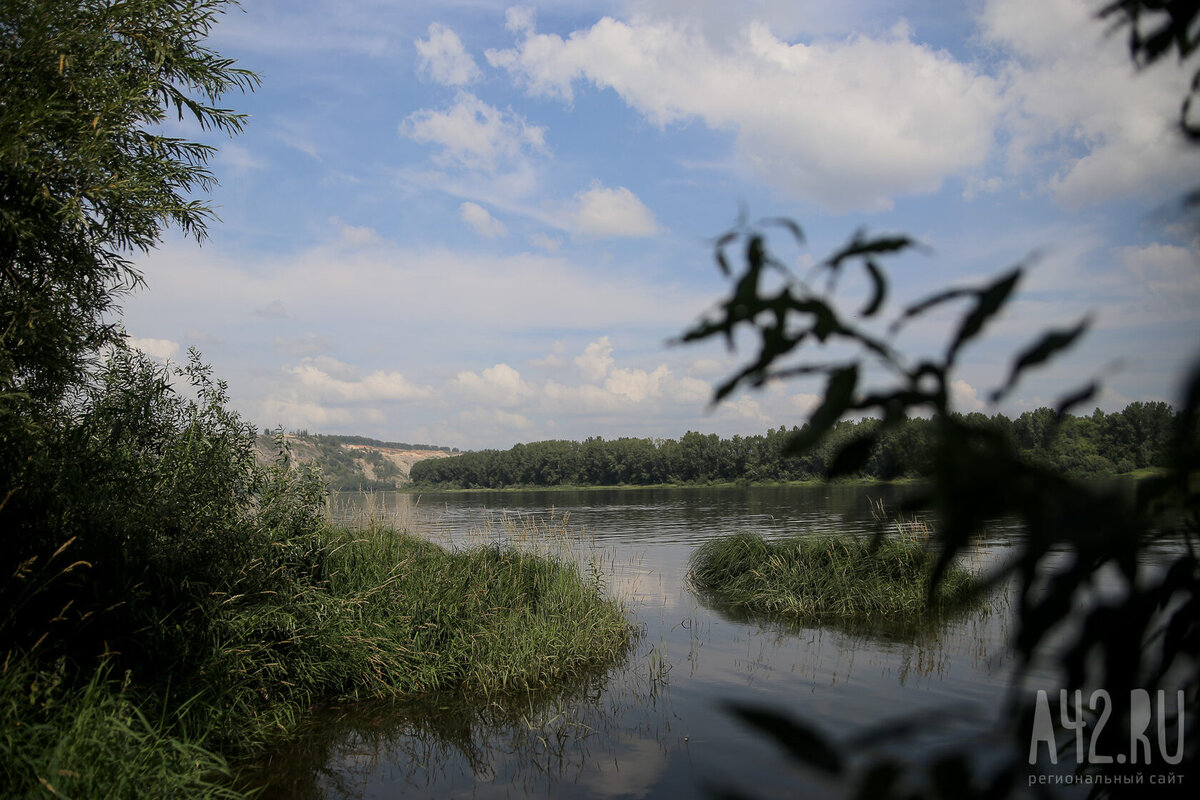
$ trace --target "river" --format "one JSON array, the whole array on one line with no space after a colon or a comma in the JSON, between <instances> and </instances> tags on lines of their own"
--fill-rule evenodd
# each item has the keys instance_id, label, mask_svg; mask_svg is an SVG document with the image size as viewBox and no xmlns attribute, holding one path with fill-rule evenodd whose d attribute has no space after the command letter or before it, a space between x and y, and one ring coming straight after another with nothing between
<instances>
[{"instance_id":1,"label":"river","mask_svg":"<svg viewBox=\"0 0 1200 800\"><path fill-rule=\"evenodd\" d=\"M687 588L687 560L698 543L734 531L756 531L768 536L807 530L870 535L876 530L871 505L899 506L906 486L829 486L372 495L338 497L335 512L352 520L377 515L456 547L510 536L523 528L567 521L575 549L599 553L610 591L625 602L631 618L643 633L626 663L558 691L514 698L445 696L324 708L311 713L297 742L273 754L265 766L267 798L538 797L675 798L730 791L753 797L841 796L845 787L788 759L775 744L731 714L730 703L780 711L841 741L882 724L918 717L923 723L911 732L874 745L874 750L910 763L928 762L949 747L967 747L985 762L1009 746L995 731L1009 684L1009 610L1003 593L984 608L932 631L855 631L795 625L732 615L706 606ZM970 566L980 569L1002 557L1018 533L999 523L988 532Z\"/></svg>"}]
</instances>

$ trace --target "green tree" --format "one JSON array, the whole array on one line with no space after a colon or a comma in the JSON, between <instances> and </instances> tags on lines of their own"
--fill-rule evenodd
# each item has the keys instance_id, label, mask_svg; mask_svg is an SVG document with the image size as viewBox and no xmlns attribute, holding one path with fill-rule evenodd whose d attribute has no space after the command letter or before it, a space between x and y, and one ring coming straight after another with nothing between
<instances>
[{"instance_id":1,"label":"green tree","mask_svg":"<svg viewBox=\"0 0 1200 800\"><path fill-rule=\"evenodd\" d=\"M56 403L102 345L117 342L121 331L104 317L118 295L142 281L129 257L154 247L168 224L201 239L213 210L193 193L208 191L215 179L206 166L215 147L162 134L160 126L169 113L192 119L202 128L238 133L245 117L216 104L227 91L252 89L258 77L206 48L202 41L230 0L1 0L0 5L0 229L0 388L4 411L11 411L18 392L29 402Z\"/></svg>"},{"instance_id":2,"label":"green tree","mask_svg":"<svg viewBox=\"0 0 1200 800\"><path fill-rule=\"evenodd\" d=\"M215 178L206 166L216 148L163 133L160 125L170 114L194 120L200 127L234 134L241 130L245 118L217 104L225 92L254 88L258 78L207 48L203 40L230 0L0 0L0 461L0 516L7 553L18 557L29 543L15 522L46 506L39 494L53 483L55 429L75 416L103 347L122 345L124 333L113 317L115 300L142 281L130 258L153 247L170 224L201 240L213 210L193 193L209 190Z\"/></svg>"},{"instance_id":3,"label":"green tree","mask_svg":"<svg viewBox=\"0 0 1200 800\"><path fill-rule=\"evenodd\" d=\"M154 429L169 385L146 369L100 369L106 352L121 354L125 335L115 317L117 299L142 281L131 258L151 249L171 225L200 241L213 214L203 195L215 181L207 165L216 148L163 133L162 124L170 115L191 120L202 129L234 134L241 130L245 117L218 105L226 92L253 89L258 77L209 49L203 41L231 0L0 0L0 567L6 577L30 557L45 557L67 539L66 528L88 521L80 516L103 491L105 476L81 468L74 445L96 414L121 427L106 434L126 443L162 441ZM138 458L156 456L147 443ZM112 386L114 374L133 383Z\"/></svg>"}]
</instances>

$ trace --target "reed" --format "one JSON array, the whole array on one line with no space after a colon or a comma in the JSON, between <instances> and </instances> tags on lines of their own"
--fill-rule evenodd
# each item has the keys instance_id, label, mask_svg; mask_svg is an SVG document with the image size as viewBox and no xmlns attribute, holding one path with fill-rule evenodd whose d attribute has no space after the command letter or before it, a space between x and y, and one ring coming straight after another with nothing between
<instances>
[{"instance_id":1,"label":"reed","mask_svg":"<svg viewBox=\"0 0 1200 800\"><path fill-rule=\"evenodd\" d=\"M936 557L916 528L909 527L876 540L872 538L813 534L794 535L768 541L754 534L739 533L708 541L697 549L690 560L689 579L697 591L717 601L747 611L792 616L811 621L863 622L900 621L934 617L964 605L978 596L979 584L969 571L953 564L943 575L932 597L929 593L929 580Z\"/></svg>"}]
</instances>

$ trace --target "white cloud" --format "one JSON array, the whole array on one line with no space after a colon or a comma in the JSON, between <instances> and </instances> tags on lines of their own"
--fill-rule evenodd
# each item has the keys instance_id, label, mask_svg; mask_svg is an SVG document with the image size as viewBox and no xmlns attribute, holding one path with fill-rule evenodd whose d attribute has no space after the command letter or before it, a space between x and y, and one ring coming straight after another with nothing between
<instances>
[{"instance_id":1,"label":"white cloud","mask_svg":"<svg viewBox=\"0 0 1200 800\"><path fill-rule=\"evenodd\" d=\"M525 6L516 6L506 10L506 20L505 29L515 34L524 33L530 31L534 28L536 21L536 11L534 8Z\"/></svg>"},{"instance_id":2,"label":"white cloud","mask_svg":"<svg viewBox=\"0 0 1200 800\"><path fill-rule=\"evenodd\" d=\"M950 385L950 395L953 406L959 411L965 413L982 410L987 406L978 396L978 392L973 386L963 379L957 379Z\"/></svg>"},{"instance_id":3,"label":"white cloud","mask_svg":"<svg viewBox=\"0 0 1200 800\"><path fill-rule=\"evenodd\" d=\"M518 371L506 364L501 363L485 369L479 374L465 371L458 374L450 385L455 391L477 401L483 401L505 406L513 405L528 399L535 391L522 380Z\"/></svg>"},{"instance_id":4,"label":"white cloud","mask_svg":"<svg viewBox=\"0 0 1200 800\"><path fill-rule=\"evenodd\" d=\"M770 422L770 418L763 410L762 405L757 399L746 394L742 394L731 400L723 401L719 407L720 411L737 419L764 426Z\"/></svg>"},{"instance_id":5,"label":"white cloud","mask_svg":"<svg viewBox=\"0 0 1200 800\"><path fill-rule=\"evenodd\" d=\"M348 245L357 247L378 244L381 240L379 234L372 228L365 226L355 226L344 223L338 217L333 217L329 219L337 228L339 237L342 242Z\"/></svg>"},{"instance_id":6,"label":"white cloud","mask_svg":"<svg viewBox=\"0 0 1200 800\"><path fill-rule=\"evenodd\" d=\"M287 370L303 392L316 399L335 402L372 403L418 400L431 398L434 394L432 387L415 385L398 372L374 371L360 378L351 366L327 357L323 359L309 359Z\"/></svg>"},{"instance_id":7,"label":"white cloud","mask_svg":"<svg viewBox=\"0 0 1200 800\"><path fill-rule=\"evenodd\" d=\"M468 224L481 236L488 238L496 238L506 236L508 232L506 227L499 221L492 217L488 211L476 203L468 201L461 204L459 208L459 214L461 219Z\"/></svg>"},{"instance_id":8,"label":"white cloud","mask_svg":"<svg viewBox=\"0 0 1200 800\"><path fill-rule=\"evenodd\" d=\"M444 166L457 166L475 170L494 171L520 161L532 152L546 152L545 129L528 123L524 117L512 111L502 111L485 103L469 92L460 92L451 108L445 111L421 110L410 115L399 125L401 134L418 142L439 145L442 149L434 158L435 163Z\"/></svg>"},{"instance_id":9,"label":"white cloud","mask_svg":"<svg viewBox=\"0 0 1200 800\"><path fill-rule=\"evenodd\" d=\"M542 358L532 359L528 362L531 366L540 369L558 369L565 366L566 362L563 356L566 348L564 341L560 340L553 343L551 352Z\"/></svg>"},{"instance_id":10,"label":"white cloud","mask_svg":"<svg viewBox=\"0 0 1200 800\"><path fill-rule=\"evenodd\" d=\"M577 194L574 199L577 205L574 222L576 229L585 234L601 237L615 237L622 236L633 237L652 236L660 230L651 212L634 193L624 187L608 188L594 180L590 188Z\"/></svg>"},{"instance_id":11,"label":"white cloud","mask_svg":"<svg viewBox=\"0 0 1200 800\"><path fill-rule=\"evenodd\" d=\"M671 372L664 363L651 372L640 369L613 369L604 382L604 388L615 395L620 395L635 403L639 403L648 398L661 396L664 382L671 378Z\"/></svg>"},{"instance_id":12,"label":"white cloud","mask_svg":"<svg viewBox=\"0 0 1200 800\"><path fill-rule=\"evenodd\" d=\"M1114 197L1181 190L1200 179L1200 153L1188 152L1178 133L1179 105L1188 88L1189 74L1170 59L1138 74L1133 68L1123 36L1105 37L1106 26L1095 20L1095 6L1078 0L989 0L979 17L984 40L999 46L1013 56L1004 71L1006 101L1009 106L1007 125L1012 138L1007 151L1010 169L1019 172L1049 164L1050 174L1043 177L1044 184L1058 202L1072 209Z\"/></svg>"},{"instance_id":13,"label":"white cloud","mask_svg":"<svg viewBox=\"0 0 1200 800\"><path fill-rule=\"evenodd\" d=\"M141 338L131 337L126 340L129 345L154 358L164 361L172 359L177 355L181 348L179 343L171 340L155 338Z\"/></svg>"},{"instance_id":14,"label":"white cloud","mask_svg":"<svg viewBox=\"0 0 1200 800\"><path fill-rule=\"evenodd\" d=\"M478 79L481 73L470 54L465 51L462 41L454 31L436 21L429 26L427 39L417 39L414 43L418 56L418 69L437 83L449 86L460 86L468 84Z\"/></svg>"},{"instance_id":15,"label":"white cloud","mask_svg":"<svg viewBox=\"0 0 1200 800\"><path fill-rule=\"evenodd\" d=\"M1200 291L1200 258L1196 250L1169 244L1153 243L1145 246L1132 246L1119 248L1118 252L1124 264L1135 279L1153 292L1183 292L1194 294Z\"/></svg>"},{"instance_id":16,"label":"white cloud","mask_svg":"<svg viewBox=\"0 0 1200 800\"><path fill-rule=\"evenodd\" d=\"M341 426L361 426L365 423L378 424L385 421L385 415L377 409L357 407L353 408L337 408L300 400L270 397L261 404L258 420L269 427L281 425L287 429L296 430L328 431Z\"/></svg>"},{"instance_id":17,"label":"white cloud","mask_svg":"<svg viewBox=\"0 0 1200 800\"><path fill-rule=\"evenodd\" d=\"M567 37L537 33L529 26L517 28L522 36L514 49L486 51L488 63L507 70L532 94L572 101L579 80L616 91L626 103L660 126L697 118L713 129L734 131L740 159L768 182L790 194L836 209L889 207L893 194L935 192L944 178L981 165L992 147L994 122L1001 108L996 82L945 53L912 41L903 25L881 40L858 36L838 41L791 44L781 41L763 24L753 22L741 31L740 46L717 50L697 28L672 20L635 17L629 22L606 18Z\"/></svg>"},{"instance_id":18,"label":"white cloud","mask_svg":"<svg viewBox=\"0 0 1200 800\"><path fill-rule=\"evenodd\" d=\"M603 336L599 340L589 343L582 354L576 357L574 361L586 381L599 381L605 377L614 364L613 349L608 336Z\"/></svg>"},{"instance_id":19,"label":"white cloud","mask_svg":"<svg viewBox=\"0 0 1200 800\"><path fill-rule=\"evenodd\" d=\"M236 174L243 175L248 172L265 168L268 164L259 157L253 154L247 147L231 142L226 142L221 146L218 157L220 164L233 170Z\"/></svg>"}]
</instances>

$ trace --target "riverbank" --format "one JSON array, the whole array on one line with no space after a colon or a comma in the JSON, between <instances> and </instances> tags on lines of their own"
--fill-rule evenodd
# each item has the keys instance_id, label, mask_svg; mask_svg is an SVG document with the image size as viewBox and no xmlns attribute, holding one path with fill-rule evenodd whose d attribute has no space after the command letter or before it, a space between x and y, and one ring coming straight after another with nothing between
<instances>
[{"instance_id":1,"label":"riverbank","mask_svg":"<svg viewBox=\"0 0 1200 800\"><path fill-rule=\"evenodd\" d=\"M0 780L14 796L239 798L243 793L230 782L229 760L248 756L289 735L306 708L325 700L360 700L460 688L491 694L519 692L556 685L599 665L613 663L625 652L634 634L621 603L608 596L597 564L581 564L556 554L564 530L551 531L551 539L518 547L490 545L452 552L413 534L373 524L351 530L324 525L313 542L320 568L285 593L275 591L215 596L178 636L184 648L121 674L118 654L105 657L81 680L64 661L51 665L11 651L0 669L0 748L4 749Z\"/></svg>"},{"instance_id":2,"label":"riverbank","mask_svg":"<svg viewBox=\"0 0 1200 800\"><path fill-rule=\"evenodd\" d=\"M853 486L876 486L913 485L923 483L919 478L903 478L887 480L865 477L850 477L827 481L822 479L787 481L735 481L700 483L613 484L599 485L532 485L491 488L472 487L468 488L451 488L432 485L407 485L395 490L402 493L417 494L436 492L453 494L462 493L508 493L538 491L563 492L574 492L653 489L727 489L773 487L810 487L836 485Z\"/></svg>"}]
</instances>

